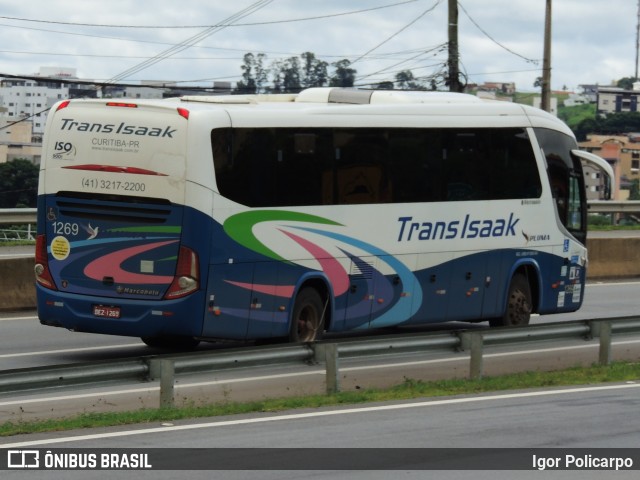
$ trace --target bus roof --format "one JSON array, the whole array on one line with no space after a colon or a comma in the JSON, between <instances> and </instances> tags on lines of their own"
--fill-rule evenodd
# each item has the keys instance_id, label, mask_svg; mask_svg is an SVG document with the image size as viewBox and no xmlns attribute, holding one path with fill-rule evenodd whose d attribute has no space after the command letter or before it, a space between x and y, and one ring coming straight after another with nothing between
<instances>
[{"instance_id":1,"label":"bus roof","mask_svg":"<svg viewBox=\"0 0 640 480\"><path fill-rule=\"evenodd\" d=\"M297 94L273 94L190 96L160 100L130 100L142 107L155 108L183 108L200 112L218 109L225 110L237 120L272 115L278 111L286 112L285 116L296 115L335 115L336 119L343 117L368 115L375 116L395 116L396 120L403 116L414 117L409 123L413 124L420 117L430 117L429 125L433 126L442 118L443 126L450 126L456 117L461 125L476 125L478 121L473 118L483 117L488 121L482 126L527 126L553 128L573 137L572 131L556 117L539 109L517 103L481 99L475 96L461 93L422 91L372 90L344 88L319 87L304 90ZM88 104L103 103L111 99L72 101Z\"/></svg>"},{"instance_id":2,"label":"bus roof","mask_svg":"<svg viewBox=\"0 0 640 480\"><path fill-rule=\"evenodd\" d=\"M320 87L306 89L297 94L266 94L242 95L192 96L182 96L181 101L231 105L236 104L286 103L341 104L417 104L484 103L481 99L475 96L467 94L446 92L416 91L370 90L366 90L351 88L329 88Z\"/></svg>"}]
</instances>

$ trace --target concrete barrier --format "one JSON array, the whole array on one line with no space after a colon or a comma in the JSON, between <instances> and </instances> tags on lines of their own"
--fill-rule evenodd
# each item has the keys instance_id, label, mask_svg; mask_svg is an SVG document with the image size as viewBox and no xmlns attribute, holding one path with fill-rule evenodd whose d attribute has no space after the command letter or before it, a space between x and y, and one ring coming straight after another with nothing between
<instances>
[{"instance_id":1,"label":"concrete barrier","mask_svg":"<svg viewBox=\"0 0 640 480\"><path fill-rule=\"evenodd\" d=\"M23 309L33 309L36 305L35 283L34 270L34 257L22 257L18 258L4 259L0 260L0 311L13 311Z\"/></svg>"},{"instance_id":2,"label":"concrete barrier","mask_svg":"<svg viewBox=\"0 0 640 480\"><path fill-rule=\"evenodd\" d=\"M593 238L587 240L587 244L589 259L589 263L587 275L587 280L593 280L615 278L621 278L640 277L640 238Z\"/></svg>"},{"instance_id":3,"label":"concrete barrier","mask_svg":"<svg viewBox=\"0 0 640 480\"><path fill-rule=\"evenodd\" d=\"M589 253L589 266L587 276L587 280L603 280L607 279L640 277L640 238L596 238L587 240L587 245ZM0 311L13 311L23 309L32 309L36 307L35 284L33 269L35 259L31 257L0 260L0 291L2 295L0 305Z\"/></svg>"}]
</instances>

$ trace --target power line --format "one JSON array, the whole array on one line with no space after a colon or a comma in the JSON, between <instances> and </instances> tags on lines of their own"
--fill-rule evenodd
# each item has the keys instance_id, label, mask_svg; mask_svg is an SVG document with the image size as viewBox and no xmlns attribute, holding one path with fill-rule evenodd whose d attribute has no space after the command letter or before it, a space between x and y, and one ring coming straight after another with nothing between
<instances>
[{"instance_id":1,"label":"power line","mask_svg":"<svg viewBox=\"0 0 640 480\"><path fill-rule=\"evenodd\" d=\"M414 24L428 13L432 11L440 4L442 0L436 0L436 3L419 15L414 19L406 25L386 39L381 42L375 46L365 53L361 55L350 63L352 65L368 55L389 41L397 36L405 30Z\"/></svg>"},{"instance_id":2,"label":"power line","mask_svg":"<svg viewBox=\"0 0 640 480\"><path fill-rule=\"evenodd\" d=\"M524 56L510 49L501 43L499 42L483 29L470 15L466 10L462 4L462 3L458 1L458 5L462 10L468 18L481 32L494 43L505 50L512 54L521 58L530 63L537 65L540 64L538 60L531 59Z\"/></svg>"},{"instance_id":3,"label":"power line","mask_svg":"<svg viewBox=\"0 0 640 480\"><path fill-rule=\"evenodd\" d=\"M146 59L150 57L146 56L116 55L85 54L73 53L47 52L34 52L22 51L0 50L0 53L4 53L26 55L57 56L85 57L92 58L102 58L109 59L107 58L124 59ZM174 57L175 60L232 60L237 61L239 57Z\"/></svg>"},{"instance_id":4,"label":"power line","mask_svg":"<svg viewBox=\"0 0 640 480\"><path fill-rule=\"evenodd\" d=\"M120 37L106 36L91 34L85 34L66 32L55 30L42 29L26 27L17 27L13 25L0 24L0 27L17 28L32 30L41 32L93 38L146 44L155 45L174 46L175 44L167 42L161 42L148 40L134 39ZM217 50L235 52L241 52L246 53L247 49L223 47L217 47L196 45L192 45L191 48L195 48L209 50ZM297 53L272 51L258 51L257 53L271 54L276 55L297 55ZM334 58L343 58L353 56L349 54L341 55L331 55L325 54L321 57ZM8 54L13 52L4 51ZM29 54L29 52L24 52L25 54ZM142 58L149 58L147 57L139 57ZM18 53L22 52L14 52ZM76 54L68 54L72 55Z\"/></svg>"},{"instance_id":5,"label":"power line","mask_svg":"<svg viewBox=\"0 0 640 480\"><path fill-rule=\"evenodd\" d=\"M329 18L363 13L400 6L416 2L421 0L407 0L393 3L371 8L326 15L284 20L279 20L268 22L221 24L214 26L249 26L296 22ZM29 27L20 27L8 24L0 24L0 26L58 34L122 41L160 45L170 45L173 49L176 45L170 43L92 34L87 34ZM135 27L144 28L195 28L199 26L181 26L175 27L153 26L113 25L67 22L59 22L48 20L29 19L16 17L0 16L5 19L39 23L98 27L131 28ZM13 52L4 50L3 53L11 53L35 55L39 54L44 55L69 56L105 58L149 58L147 57L135 57L83 54L78 54L22 52ZM190 45L195 48L230 51L247 51L245 49L226 48ZM325 58L347 58L352 56L351 54L339 55L331 55L325 54L319 56ZM257 53L281 55L298 55L294 53L262 51ZM198 58L202 60L219 60L216 58ZM220 60L233 60L230 58L224 58ZM375 57L368 55L370 59Z\"/></svg>"},{"instance_id":6,"label":"power line","mask_svg":"<svg viewBox=\"0 0 640 480\"><path fill-rule=\"evenodd\" d=\"M22 117L21 119L11 123L9 123L1 127L0 126L0 131L11 127L14 125L21 123L48 111L52 108L48 107L44 109L34 113L28 116Z\"/></svg>"},{"instance_id":7,"label":"power line","mask_svg":"<svg viewBox=\"0 0 640 480\"><path fill-rule=\"evenodd\" d=\"M436 51L437 52L441 51L445 48L447 44L443 43L429 50L419 52L413 56L409 58L402 60L397 63L384 68L373 73L364 75L360 77L362 79L377 75L384 73L395 73L388 71L410 61L414 60L429 53Z\"/></svg>"},{"instance_id":8,"label":"power line","mask_svg":"<svg viewBox=\"0 0 640 480\"><path fill-rule=\"evenodd\" d=\"M113 77L110 81L118 81L141 71L155 64L188 48L198 42L226 28L226 26L217 26L211 27L181 42L135 66ZM223 23L231 24L265 7L275 0L259 0L248 7L238 12L224 20Z\"/></svg>"},{"instance_id":9,"label":"power line","mask_svg":"<svg viewBox=\"0 0 640 480\"><path fill-rule=\"evenodd\" d=\"M189 25L185 26L165 25L155 25L151 26L147 25L98 24L56 21L48 20L31 19L16 17L4 16L0 16L1 19L38 23L74 26L128 29L185 29L208 28L238 26L260 26L285 23L292 23L296 22L317 20L363 13L390 8L416 2L421 0L406 0L400 2L364 9L350 11L333 14L323 15L293 19L246 23L242 23L207 25Z\"/></svg>"}]
</instances>

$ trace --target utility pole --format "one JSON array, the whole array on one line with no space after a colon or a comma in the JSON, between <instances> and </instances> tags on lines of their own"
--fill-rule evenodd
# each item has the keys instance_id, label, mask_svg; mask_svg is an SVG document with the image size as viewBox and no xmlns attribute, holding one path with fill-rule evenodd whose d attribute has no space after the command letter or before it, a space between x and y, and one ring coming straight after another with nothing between
<instances>
[{"instance_id":1,"label":"utility pole","mask_svg":"<svg viewBox=\"0 0 640 480\"><path fill-rule=\"evenodd\" d=\"M459 59L458 36L458 9L457 0L448 0L448 77L449 91L454 92L462 92L463 88L459 80Z\"/></svg>"},{"instance_id":2,"label":"utility pole","mask_svg":"<svg viewBox=\"0 0 640 480\"><path fill-rule=\"evenodd\" d=\"M640 0L638 0L637 26L636 27L636 44L635 67L635 73L634 77L635 81L638 81L638 65L639 59L640 37Z\"/></svg>"},{"instance_id":3,"label":"utility pole","mask_svg":"<svg viewBox=\"0 0 640 480\"><path fill-rule=\"evenodd\" d=\"M546 0L545 24L544 37L544 44L543 61L541 103L541 109L548 112L551 110L550 94L551 72L551 24L552 0Z\"/></svg>"}]
</instances>

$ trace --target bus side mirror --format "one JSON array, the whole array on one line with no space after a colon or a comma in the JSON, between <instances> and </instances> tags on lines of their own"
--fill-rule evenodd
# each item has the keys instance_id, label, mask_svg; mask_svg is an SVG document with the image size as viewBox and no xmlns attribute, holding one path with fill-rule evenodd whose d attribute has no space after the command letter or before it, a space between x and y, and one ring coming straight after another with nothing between
<instances>
[{"instance_id":1,"label":"bus side mirror","mask_svg":"<svg viewBox=\"0 0 640 480\"><path fill-rule=\"evenodd\" d=\"M605 176L604 195L604 199L606 200L610 200L612 196L611 181L611 179L607 176Z\"/></svg>"},{"instance_id":2,"label":"bus side mirror","mask_svg":"<svg viewBox=\"0 0 640 480\"><path fill-rule=\"evenodd\" d=\"M588 163L600 170L604 173L604 199L610 200L615 190L615 176L613 168L607 161L596 155L585 151L575 149L570 151L571 153L587 163Z\"/></svg>"}]
</instances>

